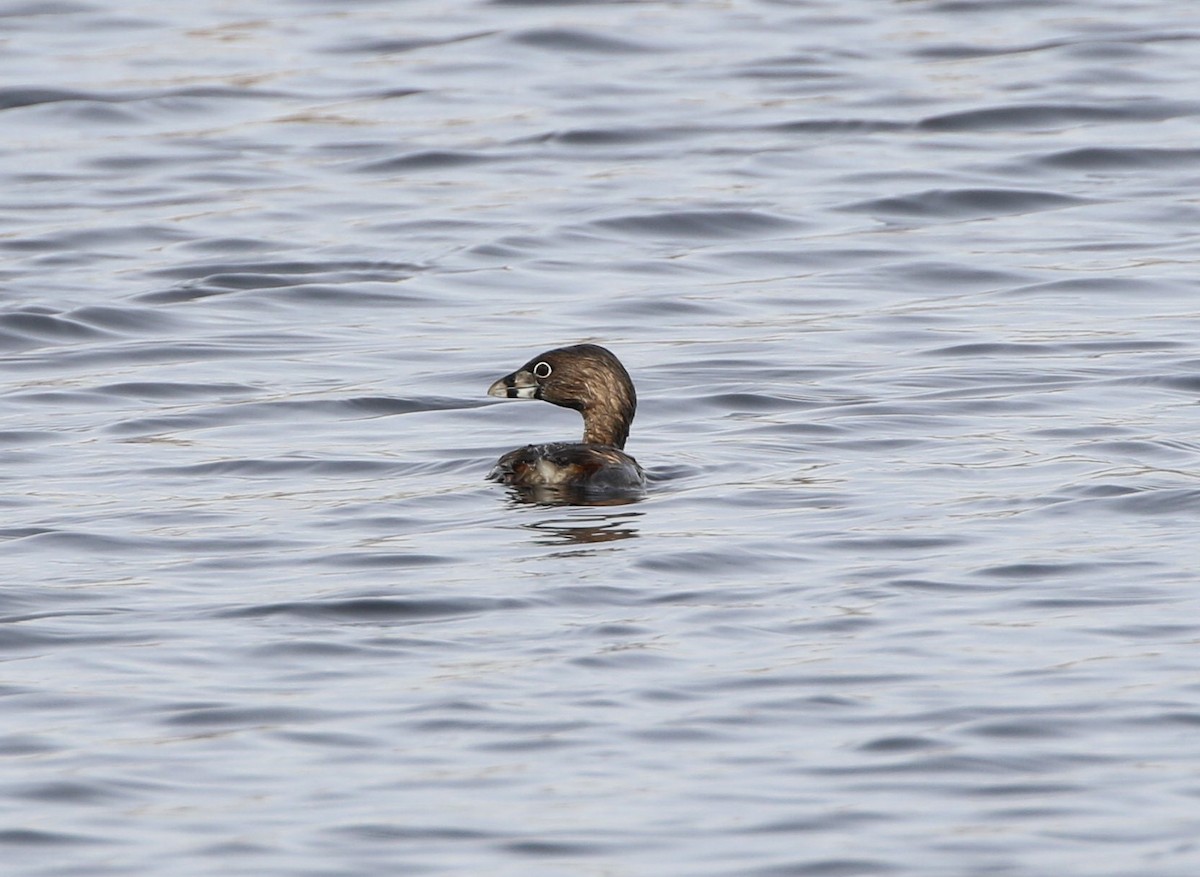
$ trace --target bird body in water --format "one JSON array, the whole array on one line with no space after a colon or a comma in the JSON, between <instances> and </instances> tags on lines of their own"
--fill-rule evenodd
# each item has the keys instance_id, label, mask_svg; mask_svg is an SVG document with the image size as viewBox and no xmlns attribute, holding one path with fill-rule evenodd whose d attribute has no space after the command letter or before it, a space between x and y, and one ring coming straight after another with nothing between
<instances>
[{"instance_id":1,"label":"bird body in water","mask_svg":"<svg viewBox=\"0 0 1200 877\"><path fill-rule=\"evenodd\" d=\"M524 446L502 456L488 477L509 485L528 488L559 488L590 493L639 491L645 484L643 469L624 449L636 408L636 392L627 371L612 352L595 344L580 344L550 350L528 361L524 366L492 383L488 391L489 396L514 399L538 399L582 412L584 423L582 442L556 442Z\"/></svg>"}]
</instances>

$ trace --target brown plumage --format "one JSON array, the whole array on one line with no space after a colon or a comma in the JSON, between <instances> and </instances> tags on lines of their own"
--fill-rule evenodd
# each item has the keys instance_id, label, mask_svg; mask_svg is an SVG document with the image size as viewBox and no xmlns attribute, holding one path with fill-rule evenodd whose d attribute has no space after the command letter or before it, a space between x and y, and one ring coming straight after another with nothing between
<instances>
[{"instance_id":1,"label":"brown plumage","mask_svg":"<svg viewBox=\"0 0 1200 877\"><path fill-rule=\"evenodd\" d=\"M590 490L641 489L645 476L636 461L623 450L636 409L636 393L627 371L612 353L599 345L582 344L551 350L532 359L516 371L492 383L487 394L502 398L538 399L580 411L584 420L583 442L560 442L522 447L502 456L488 477L509 484L527 487L559 487Z\"/></svg>"}]
</instances>

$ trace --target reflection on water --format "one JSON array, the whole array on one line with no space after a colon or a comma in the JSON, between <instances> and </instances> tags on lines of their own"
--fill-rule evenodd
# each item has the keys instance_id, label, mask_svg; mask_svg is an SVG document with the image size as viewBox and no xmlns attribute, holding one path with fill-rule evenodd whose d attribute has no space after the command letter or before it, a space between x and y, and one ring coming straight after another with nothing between
<instances>
[{"instance_id":1,"label":"reflection on water","mask_svg":"<svg viewBox=\"0 0 1200 877\"><path fill-rule=\"evenodd\" d=\"M576 544L580 545L593 544L631 539L639 535L639 529L634 525L644 512L629 511L609 514L591 514L560 518L552 518L521 526L535 534L534 542L538 544L551 545ZM623 503L611 502L606 505L617 505Z\"/></svg>"},{"instance_id":2,"label":"reflection on water","mask_svg":"<svg viewBox=\"0 0 1200 877\"><path fill-rule=\"evenodd\" d=\"M645 498L645 490L640 488L623 490L610 488L601 491L584 489L568 485L547 485L529 486L508 485L504 486L513 505L571 506L593 507L598 506L620 506L638 502Z\"/></svg>"}]
</instances>

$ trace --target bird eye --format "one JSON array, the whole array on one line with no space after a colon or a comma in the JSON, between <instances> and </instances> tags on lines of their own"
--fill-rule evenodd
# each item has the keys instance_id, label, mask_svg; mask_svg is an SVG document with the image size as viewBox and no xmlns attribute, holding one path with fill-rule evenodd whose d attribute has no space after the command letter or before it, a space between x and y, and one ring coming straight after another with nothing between
<instances>
[{"instance_id":1,"label":"bird eye","mask_svg":"<svg viewBox=\"0 0 1200 877\"><path fill-rule=\"evenodd\" d=\"M543 379L549 377L552 372L552 368L549 363L542 361L536 364L533 369L533 374L538 378Z\"/></svg>"}]
</instances>

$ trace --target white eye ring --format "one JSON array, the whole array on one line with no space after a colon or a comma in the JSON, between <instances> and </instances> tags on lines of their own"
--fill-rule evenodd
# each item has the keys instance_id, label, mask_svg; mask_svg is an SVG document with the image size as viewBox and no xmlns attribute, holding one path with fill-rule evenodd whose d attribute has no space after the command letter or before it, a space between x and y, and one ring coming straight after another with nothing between
<instances>
[{"instance_id":1,"label":"white eye ring","mask_svg":"<svg viewBox=\"0 0 1200 877\"><path fill-rule=\"evenodd\" d=\"M536 364L533 369L533 373L537 378L542 379L549 377L552 373L552 368L549 363L542 361Z\"/></svg>"}]
</instances>

